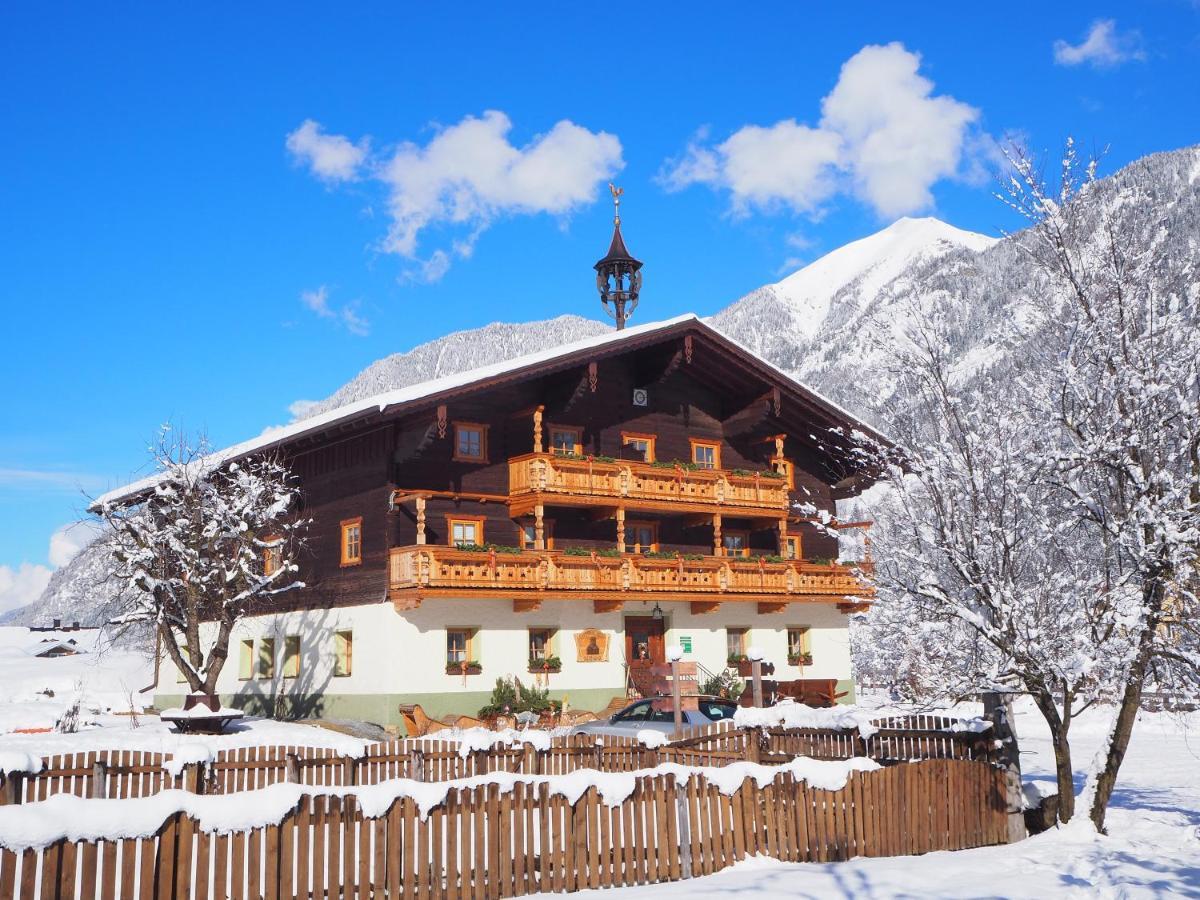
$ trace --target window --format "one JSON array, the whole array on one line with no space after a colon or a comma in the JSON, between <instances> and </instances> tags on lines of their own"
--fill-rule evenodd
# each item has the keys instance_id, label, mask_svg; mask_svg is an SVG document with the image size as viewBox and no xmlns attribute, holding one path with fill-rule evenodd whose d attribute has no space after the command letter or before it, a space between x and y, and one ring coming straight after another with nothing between
<instances>
[{"instance_id":1,"label":"window","mask_svg":"<svg viewBox=\"0 0 1200 900\"><path fill-rule=\"evenodd\" d=\"M254 657L254 639L245 639L240 642L239 659L239 674L238 676L240 680L247 680L251 679L253 675Z\"/></svg>"},{"instance_id":2,"label":"window","mask_svg":"<svg viewBox=\"0 0 1200 900\"><path fill-rule=\"evenodd\" d=\"M457 461L474 462L487 462L487 426L473 423L454 423L455 438L453 459Z\"/></svg>"},{"instance_id":3,"label":"window","mask_svg":"<svg viewBox=\"0 0 1200 900\"><path fill-rule=\"evenodd\" d=\"M350 520L345 520L340 523L341 533L341 566L349 566L362 564L362 521L361 516Z\"/></svg>"},{"instance_id":4,"label":"window","mask_svg":"<svg viewBox=\"0 0 1200 900\"><path fill-rule=\"evenodd\" d=\"M635 703L628 707L623 711L616 714L612 717L614 721L629 722L643 722L647 720L651 712L651 701L647 700L643 700Z\"/></svg>"},{"instance_id":5,"label":"window","mask_svg":"<svg viewBox=\"0 0 1200 900\"><path fill-rule=\"evenodd\" d=\"M622 443L641 455L642 459L648 463L655 462L655 443L656 439L655 435L622 432Z\"/></svg>"},{"instance_id":6,"label":"window","mask_svg":"<svg viewBox=\"0 0 1200 900\"><path fill-rule=\"evenodd\" d=\"M297 678L300 674L300 639L298 635L285 636L282 666L282 674L284 678Z\"/></svg>"},{"instance_id":7,"label":"window","mask_svg":"<svg viewBox=\"0 0 1200 900\"><path fill-rule=\"evenodd\" d=\"M554 655L553 648L554 631L550 629L530 629L528 634L529 652L529 661L543 661Z\"/></svg>"},{"instance_id":8,"label":"window","mask_svg":"<svg viewBox=\"0 0 1200 900\"><path fill-rule=\"evenodd\" d=\"M562 455L580 454L582 450L582 429L576 427L550 425L550 448L552 453Z\"/></svg>"},{"instance_id":9,"label":"window","mask_svg":"<svg viewBox=\"0 0 1200 900\"><path fill-rule=\"evenodd\" d=\"M772 461L776 471L784 475L789 490L795 490L795 469L792 461L782 458L777 458Z\"/></svg>"},{"instance_id":10,"label":"window","mask_svg":"<svg viewBox=\"0 0 1200 900\"><path fill-rule=\"evenodd\" d=\"M535 549L536 539L536 526L534 522L530 522L521 525L520 530L521 548L527 550ZM545 549L553 549L554 544L553 535L553 520L543 520L543 536L545 544Z\"/></svg>"},{"instance_id":11,"label":"window","mask_svg":"<svg viewBox=\"0 0 1200 900\"><path fill-rule=\"evenodd\" d=\"M658 522L647 522L638 521L627 523L625 541L628 552L655 552L659 550L658 533Z\"/></svg>"},{"instance_id":12,"label":"window","mask_svg":"<svg viewBox=\"0 0 1200 900\"><path fill-rule=\"evenodd\" d=\"M274 638L262 638L259 643L258 662L258 669L257 674L259 679L269 679L274 677L275 651L275 642Z\"/></svg>"},{"instance_id":13,"label":"window","mask_svg":"<svg viewBox=\"0 0 1200 900\"><path fill-rule=\"evenodd\" d=\"M722 545L727 556L749 556L749 532L745 531L732 530L722 532Z\"/></svg>"},{"instance_id":14,"label":"window","mask_svg":"<svg viewBox=\"0 0 1200 900\"><path fill-rule=\"evenodd\" d=\"M449 545L458 547L465 546L482 546L484 542L484 517L469 517L447 516L448 523L447 532Z\"/></svg>"},{"instance_id":15,"label":"window","mask_svg":"<svg viewBox=\"0 0 1200 900\"><path fill-rule=\"evenodd\" d=\"M728 661L735 661L745 658L746 654L748 635L748 629L743 627L731 627L727 629L727 657Z\"/></svg>"},{"instance_id":16,"label":"window","mask_svg":"<svg viewBox=\"0 0 1200 900\"><path fill-rule=\"evenodd\" d=\"M729 702L707 701L700 702L699 711L708 719L714 722L733 718L738 708L736 703Z\"/></svg>"},{"instance_id":17,"label":"window","mask_svg":"<svg viewBox=\"0 0 1200 900\"><path fill-rule=\"evenodd\" d=\"M353 636L352 631L339 631L334 633L334 649L335 653L333 674L337 677L351 676L353 660Z\"/></svg>"},{"instance_id":18,"label":"window","mask_svg":"<svg viewBox=\"0 0 1200 900\"><path fill-rule=\"evenodd\" d=\"M781 555L789 559L802 559L802 543L800 535L786 535L782 537L781 549Z\"/></svg>"},{"instance_id":19,"label":"window","mask_svg":"<svg viewBox=\"0 0 1200 900\"><path fill-rule=\"evenodd\" d=\"M811 654L810 631L809 627L789 627L787 631L787 650L789 665L811 665Z\"/></svg>"},{"instance_id":20,"label":"window","mask_svg":"<svg viewBox=\"0 0 1200 900\"><path fill-rule=\"evenodd\" d=\"M447 629L446 660L448 666L459 665L465 663L476 662L473 658L473 631L465 629Z\"/></svg>"},{"instance_id":21,"label":"window","mask_svg":"<svg viewBox=\"0 0 1200 900\"><path fill-rule=\"evenodd\" d=\"M699 468L710 469L720 469L720 442L703 440L691 439L692 460Z\"/></svg>"},{"instance_id":22,"label":"window","mask_svg":"<svg viewBox=\"0 0 1200 900\"><path fill-rule=\"evenodd\" d=\"M263 572L264 576L269 577L279 570L281 548L276 546L267 546L263 548ZM264 540L269 543L272 543L280 540L279 536L270 536Z\"/></svg>"}]
</instances>

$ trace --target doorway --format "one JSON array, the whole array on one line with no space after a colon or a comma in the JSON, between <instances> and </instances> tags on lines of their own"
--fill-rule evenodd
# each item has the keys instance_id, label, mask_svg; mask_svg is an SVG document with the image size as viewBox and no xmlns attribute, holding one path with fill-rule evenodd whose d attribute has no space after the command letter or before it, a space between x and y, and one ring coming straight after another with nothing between
<instances>
[{"instance_id":1,"label":"doorway","mask_svg":"<svg viewBox=\"0 0 1200 900\"><path fill-rule=\"evenodd\" d=\"M650 670L652 665L665 663L664 620L651 617L628 617L624 620L625 636L625 654L629 686L633 691L642 696L649 696L652 691L651 686L655 680Z\"/></svg>"}]
</instances>

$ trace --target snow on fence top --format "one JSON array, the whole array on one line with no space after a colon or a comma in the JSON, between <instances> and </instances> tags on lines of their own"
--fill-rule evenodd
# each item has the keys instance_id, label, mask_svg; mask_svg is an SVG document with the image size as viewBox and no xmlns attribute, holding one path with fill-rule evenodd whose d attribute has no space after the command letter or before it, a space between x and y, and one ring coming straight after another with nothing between
<instances>
[{"instance_id":1,"label":"snow on fence top","mask_svg":"<svg viewBox=\"0 0 1200 900\"><path fill-rule=\"evenodd\" d=\"M869 738L879 730L870 713L855 706L839 706L828 708L815 708L785 698L773 706L763 708L741 707L735 712L734 723L739 728L784 728L791 729L814 728L848 730L857 730L864 739Z\"/></svg>"},{"instance_id":2,"label":"snow on fence top","mask_svg":"<svg viewBox=\"0 0 1200 900\"><path fill-rule=\"evenodd\" d=\"M85 799L65 794L55 795L43 801L0 808L0 847L13 851L43 848L63 839L72 842L152 837L170 816L181 812L196 820L201 830L213 833L245 831L281 822L305 794L342 796L354 795L365 818L378 818L386 814L397 799L409 798L415 802L422 820L436 807L444 803L449 791L495 784L502 793L509 793L517 783L534 786L547 785L551 794L563 796L572 806L593 786L606 806L620 806L633 792L639 779L672 774L679 783L693 776L706 780L729 797L749 778L762 789L786 772L818 789L842 790L853 772L878 770L881 764L859 757L841 761L823 761L800 757L778 766L741 762L718 768L669 764L617 774L584 768L568 774L547 776L501 772L435 783L396 778L373 786L344 787L308 786L289 782L235 794L201 795L174 789L146 797L120 800Z\"/></svg>"}]
</instances>

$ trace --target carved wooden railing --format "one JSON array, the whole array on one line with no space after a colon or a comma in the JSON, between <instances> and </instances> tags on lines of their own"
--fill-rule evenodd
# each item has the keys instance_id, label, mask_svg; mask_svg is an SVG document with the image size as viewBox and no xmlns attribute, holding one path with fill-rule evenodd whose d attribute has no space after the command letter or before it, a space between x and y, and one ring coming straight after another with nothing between
<instances>
[{"instance_id":1,"label":"carved wooden railing","mask_svg":"<svg viewBox=\"0 0 1200 900\"><path fill-rule=\"evenodd\" d=\"M595 555L579 556L557 551L526 551L515 553L472 551L437 545L416 545L390 550L390 588L395 589L490 589L508 591L560 591L565 593L616 592L777 595L870 598L874 591L866 577L870 567L851 567L833 563L815 563L804 561L767 562L749 558L704 556L696 559L649 558L631 553L616 557Z\"/></svg>"},{"instance_id":2,"label":"carved wooden railing","mask_svg":"<svg viewBox=\"0 0 1200 900\"><path fill-rule=\"evenodd\" d=\"M652 501L657 500L714 505L732 509L758 509L785 510L788 505L788 489L785 479L758 474L739 475L727 470L668 468L635 461L607 462L542 453L526 455L509 459L509 494L514 497L532 494L574 495Z\"/></svg>"}]
</instances>

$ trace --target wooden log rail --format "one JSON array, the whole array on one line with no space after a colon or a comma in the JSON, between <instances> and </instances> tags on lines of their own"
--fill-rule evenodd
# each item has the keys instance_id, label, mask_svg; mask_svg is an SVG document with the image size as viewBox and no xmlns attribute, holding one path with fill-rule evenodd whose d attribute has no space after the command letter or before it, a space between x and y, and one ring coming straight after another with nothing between
<instances>
[{"instance_id":1,"label":"wooden log rail","mask_svg":"<svg viewBox=\"0 0 1200 900\"><path fill-rule=\"evenodd\" d=\"M783 597L870 598L874 591L859 569L834 563L818 564L802 560L770 562L761 559L706 556L695 559L662 559L627 553L617 557L571 555L559 550L549 551L528 550L514 553L465 550L450 546L415 545L391 548L389 581L391 590L475 590L586 593L656 592L678 594L778 596Z\"/></svg>"},{"instance_id":2,"label":"wooden log rail","mask_svg":"<svg viewBox=\"0 0 1200 900\"><path fill-rule=\"evenodd\" d=\"M728 794L698 773L679 780L672 774L645 773L634 780L632 793L615 803L591 786L573 803L543 783L518 782L505 792L495 784L448 788L445 799L422 818L413 798L398 797L379 816L367 817L354 794L303 794L278 823L226 833L209 832L185 813L171 814L153 837L53 843L42 849L0 849L0 900L168 897L213 900L234 897L304 900L311 897L406 898L493 898L675 881L711 874L756 854L789 861L829 862L858 857L884 857L1002 844L1007 838L1002 771L976 762L938 759L851 774L841 790L815 788L785 772L763 788L749 777Z\"/></svg>"},{"instance_id":3,"label":"wooden log rail","mask_svg":"<svg viewBox=\"0 0 1200 900\"><path fill-rule=\"evenodd\" d=\"M411 738L369 745L362 757L343 756L330 749L283 746L243 747L220 752L210 763L193 766L176 779L163 767L168 757L158 753L107 751L46 757L43 770L33 775L12 774L0 780L0 805L35 802L56 794L116 799L146 796L176 787L211 794L237 793L288 781L318 787L373 785L398 777L437 783L500 771L554 776L588 768L606 772L629 772L669 762L719 767L740 761L779 762L801 756L837 761L861 755L886 765L917 759L941 758L993 763L994 753L988 734L947 730L954 719L917 718L893 720L867 740L854 730L824 729L737 729L727 722L692 730L689 736L657 748L647 748L633 738L585 735L552 738L550 747L542 751L527 743L462 754L458 742L428 738Z\"/></svg>"},{"instance_id":4,"label":"wooden log rail","mask_svg":"<svg viewBox=\"0 0 1200 900\"><path fill-rule=\"evenodd\" d=\"M509 462L509 489L511 498L542 494L657 502L661 501L719 507L724 510L764 511L775 515L788 508L788 487L785 479L763 475L738 475L728 470L663 467L635 461L604 462L545 453L513 457Z\"/></svg>"}]
</instances>

